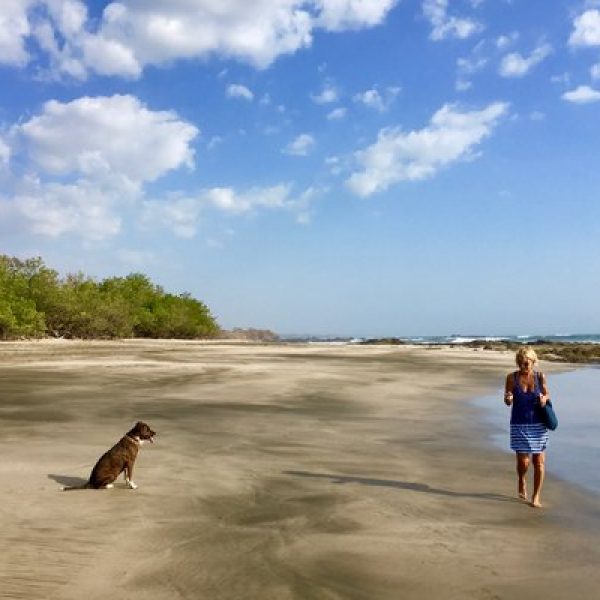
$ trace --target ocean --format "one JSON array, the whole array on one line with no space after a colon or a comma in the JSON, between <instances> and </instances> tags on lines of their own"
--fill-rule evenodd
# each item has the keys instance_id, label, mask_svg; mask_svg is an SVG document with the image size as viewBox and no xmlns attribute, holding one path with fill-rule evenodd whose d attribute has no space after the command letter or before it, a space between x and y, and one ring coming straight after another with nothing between
<instances>
[{"instance_id":1,"label":"ocean","mask_svg":"<svg viewBox=\"0 0 600 600\"><path fill-rule=\"evenodd\" d=\"M438 336L410 336L394 335L384 336L388 338L396 338L408 343L417 344L458 344L479 341L511 341L525 344L545 341L559 343L591 343L600 344L600 334L582 334L556 333L547 335L535 334L503 335L475 335L457 334ZM352 343L362 342L368 339L377 339L379 336L354 336L332 335L290 334L282 334L281 340L287 342Z\"/></svg>"},{"instance_id":2,"label":"ocean","mask_svg":"<svg viewBox=\"0 0 600 600\"><path fill-rule=\"evenodd\" d=\"M400 338L413 343L421 343L454 344L467 343L475 341L509 341L527 344L541 341L545 341L557 343L595 343L600 344L600 334L564 334L558 333L548 335L534 334L496 336L484 335L469 335L455 334L447 336L431 336Z\"/></svg>"},{"instance_id":3,"label":"ocean","mask_svg":"<svg viewBox=\"0 0 600 600\"><path fill-rule=\"evenodd\" d=\"M600 366L585 366L569 372L557 374L547 374L548 387L559 422L558 429L549 433L549 443L546 455L546 466L547 472L580 486L596 494L600 494L600 472L598 468L600 461ZM504 385L500 381L497 393L476 400L475 405L483 409L483 420L490 426L492 431L490 442L508 453L513 454L509 446L509 429L510 409L503 404Z\"/></svg>"}]
</instances>

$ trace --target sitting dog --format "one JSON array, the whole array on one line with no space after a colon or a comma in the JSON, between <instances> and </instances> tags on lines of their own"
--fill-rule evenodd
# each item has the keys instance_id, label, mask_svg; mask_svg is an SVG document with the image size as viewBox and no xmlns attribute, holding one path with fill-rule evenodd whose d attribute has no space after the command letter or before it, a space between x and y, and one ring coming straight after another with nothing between
<instances>
[{"instance_id":1,"label":"sitting dog","mask_svg":"<svg viewBox=\"0 0 600 600\"><path fill-rule=\"evenodd\" d=\"M157 434L146 423L139 421L114 446L101 456L95 465L87 482L81 486L63 487L64 491L79 489L111 489L115 480L124 472L125 482L130 489L136 489L137 485L132 480L133 469L139 448L145 441L153 442L153 437Z\"/></svg>"}]
</instances>

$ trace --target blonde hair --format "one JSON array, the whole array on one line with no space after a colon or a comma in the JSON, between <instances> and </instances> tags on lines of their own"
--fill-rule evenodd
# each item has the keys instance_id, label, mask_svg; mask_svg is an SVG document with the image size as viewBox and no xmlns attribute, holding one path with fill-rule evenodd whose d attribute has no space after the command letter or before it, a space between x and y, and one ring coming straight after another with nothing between
<instances>
[{"instance_id":1,"label":"blonde hair","mask_svg":"<svg viewBox=\"0 0 600 600\"><path fill-rule=\"evenodd\" d=\"M536 352L530 347L524 346L517 351L516 356L516 363L520 366L524 358L530 359L534 363L536 363L538 359Z\"/></svg>"}]
</instances>

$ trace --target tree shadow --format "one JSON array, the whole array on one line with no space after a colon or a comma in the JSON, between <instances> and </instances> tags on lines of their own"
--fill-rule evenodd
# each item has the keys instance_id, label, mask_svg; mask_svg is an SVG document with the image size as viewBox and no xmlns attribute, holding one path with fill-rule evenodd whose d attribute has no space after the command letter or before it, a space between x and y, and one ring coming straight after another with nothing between
<instances>
[{"instance_id":1,"label":"tree shadow","mask_svg":"<svg viewBox=\"0 0 600 600\"><path fill-rule=\"evenodd\" d=\"M74 487L81 486L87 483L88 480L84 478L55 474L48 474L48 478L56 482L62 486L69 487Z\"/></svg>"},{"instance_id":2,"label":"tree shadow","mask_svg":"<svg viewBox=\"0 0 600 600\"><path fill-rule=\"evenodd\" d=\"M433 487L422 483L351 476L306 472L308 471L287 470L282 473L299 477L322 479L330 479L333 484L342 484L355 483L369 486L386 487L450 497L463 498L468 498L492 501L517 503L521 501L514 497L494 493L484 492L479 493L475 492L463 492L448 490L441 488Z\"/></svg>"}]
</instances>

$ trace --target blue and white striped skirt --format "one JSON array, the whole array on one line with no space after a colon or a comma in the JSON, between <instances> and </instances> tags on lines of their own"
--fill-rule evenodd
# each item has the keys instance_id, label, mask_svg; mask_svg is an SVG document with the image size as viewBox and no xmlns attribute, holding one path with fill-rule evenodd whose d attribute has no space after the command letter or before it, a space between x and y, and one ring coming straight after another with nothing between
<instances>
[{"instance_id":1,"label":"blue and white striped skirt","mask_svg":"<svg viewBox=\"0 0 600 600\"><path fill-rule=\"evenodd\" d=\"M540 453L545 451L548 441L548 429L541 423L535 424L510 424L510 446L513 451L520 453Z\"/></svg>"}]
</instances>

